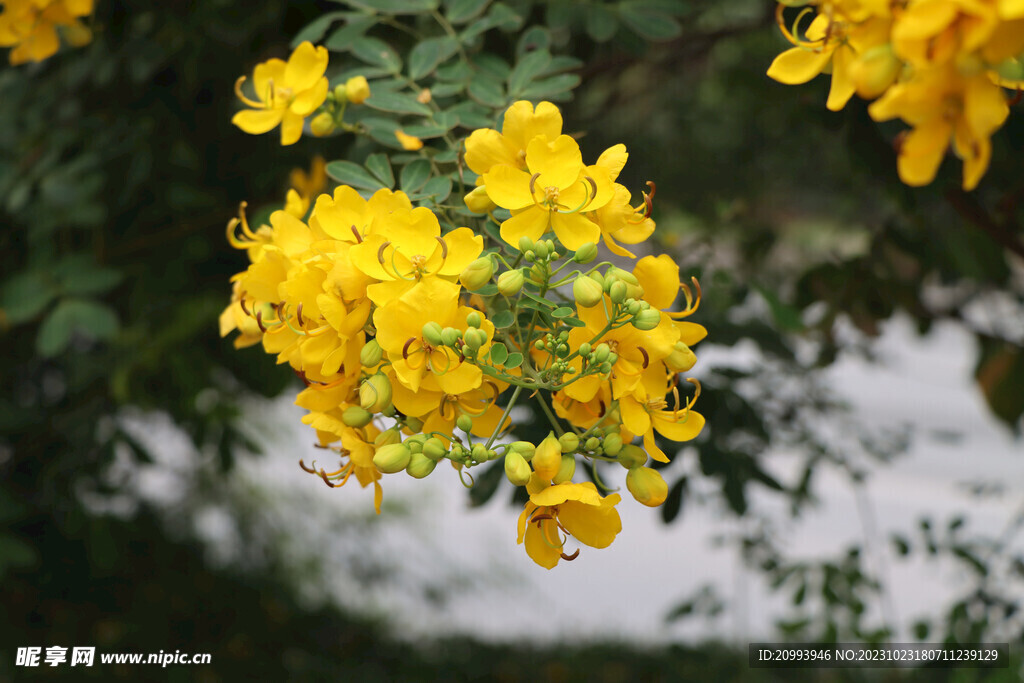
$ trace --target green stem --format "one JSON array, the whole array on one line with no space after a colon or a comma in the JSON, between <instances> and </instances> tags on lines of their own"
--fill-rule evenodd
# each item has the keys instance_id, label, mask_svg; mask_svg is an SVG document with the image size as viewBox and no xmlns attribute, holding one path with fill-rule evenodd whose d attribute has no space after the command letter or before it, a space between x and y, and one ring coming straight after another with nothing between
<instances>
[{"instance_id":1,"label":"green stem","mask_svg":"<svg viewBox=\"0 0 1024 683\"><path fill-rule=\"evenodd\" d=\"M516 386L500 420L499 421L494 431L486 443L485 448L489 450L500 433L505 422L509 415L511 410L515 404L518 397L522 390L523 386Z\"/></svg>"}]
</instances>

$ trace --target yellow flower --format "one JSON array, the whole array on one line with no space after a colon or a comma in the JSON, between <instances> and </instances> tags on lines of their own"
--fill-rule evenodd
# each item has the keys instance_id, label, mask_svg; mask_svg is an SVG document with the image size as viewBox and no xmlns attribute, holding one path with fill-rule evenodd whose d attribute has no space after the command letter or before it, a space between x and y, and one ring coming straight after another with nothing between
<instances>
[{"instance_id":1,"label":"yellow flower","mask_svg":"<svg viewBox=\"0 0 1024 683\"><path fill-rule=\"evenodd\" d=\"M583 166L580 150L575 140L565 134L549 142L547 136L538 136L528 143L525 162L528 172L509 165L496 165L483 178L487 193L496 204L511 211L513 216L501 224L501 237L516 249L522 236L526 236L535 241L551 229L567 249L575 250L589 242L596 242L600 236L600 228L581 214L585 211L595 211L610 201L614 192L607 168L600 166Z\"/></svg>"},{"instance_id":2,"label":"yellow flower","mask_svg":"<svg viewBox=\"0 0 1024 683\"><path fill-rule=\"evenodd\" d=\"M655 444L654 431L669 439L680 442L690 440L699 435L705 423L703 416L691 409L696 400L696 396L685 404L681 403L676 388L672 388L673 403L671 408L665 397L670 387L669 376L661 367L653 367L644 373L642 382L632 394L620 397L619 402L622 424L627 433L623 435L624 442L636 435L642 435L644 447L653 459L663 462L669 462L669 457Z\"/></svg>"},{"instance_id":3,"label":"yellow flower","mask_svg":"<svg viewBox=\"0 0 1024 683\"><path fill-rule=\"evenodd\" d=\"M423 143L420 138L410 135L399 129L395 131L395 135L404 150L415 151L422 149Z\"/></svg>"},{"instance_id":4,"label":"yellow flower","mask_svg":"<svg viewBox=\"0 0 1024 683\"><path fill-rule=\"evenodd\" d=\"M57 52L60 43L57 30L60 26L66 41L75 46L81 46L91 42L91 30L77 19L93 13L93 0L5 0L0 18L0 46L13 47L9 57L10 64L15 65L29 61L38 62L48 58Z\"/></svg>"},{"instance_id":5,"label":"yellow flower","mask_svg":"<svg viewBox=\"0 0 1024 683\"><path fill-rule=\"evenodd\" d=\"M426 375L417 391L413 391L398 381L392 381L393 393L392 397L395 408L404 415L417 417L423 420L422 433L437 432L451 434L459 417L466 414L473 422L471 433L486 440L495 430L504 412L497 405L497 399L503 387L492 380L485 380L481 387L459 394L452 394L442 391L435 375ZM510 421L506 420L503 429L507 428ZM389 368L385 374L395 372Z\"/></svg>"},{"instance_id":6,"label":"yellow flower","mask_svg":"<svg viewBox=\"0 0 1024 683\"><path fill-rule=\"evenodd\" d=\"M257 65L254 71L253 80L257 100L250 99L240 90L245 77L240 77L236 83L235 89L237 96L251 109L238 112L231 121L244 131L251 134L261 134L281 125L281 145L293 145L301 136L304 119L316 110L327 99L328 81L324 76L328 60L328 53L325 47L314 47L308 40L297 47L287 62L275 58Z\"/></svg>"},{"instance_id":7,"label":"yellow flower","mask_svg":"<svg viewBox=\"0 0 1024 683\"><path fill-rule=\"evenodd\" d=\"M528 144L535 138L542 135L552 140L561 135L562 119L558 108L550 102L540 102L535 109L530 101L517 101L505 112L501 133L493 129L479 129L474 131L466 141L466 149L465 160L470 169L481 176L491 170L495 165L505 164L522 170L526 169L525 157Z\"/></svg>"},{"instance_id":8,"label":"yellow flower","mask_svg":"<svg viewBox=\"0 0 1024 683\"><path fill-rule=\"evenodd\" d=\"M332 488L343 486L354 474L361 487L374 486L374 504L376 512L380 513L383 494L379 481L383 476L373 463L373 458L375 451L374 440L380 432L372 423L360 428L353 428L345 425L340 416L342 411L336 408L329 411L311 412L302 418L302 422L316 429L320 445L338 452L341 458L340 468L333 472L308 470L321 475ZM341 442L339 447L330 446L337 441Z\"/></svg>"},{"instance_id":9,"label":"yellow flower","mask_svg":"<svg viewBox=\"0 0 1024 683\"><path fill-rule=\"evenodd\" d=\"M622 499L618 493L602 498L593 483L570 483L554 485L531 491L531 496L518 520L518 544L525 543L526 552L538 565L550 569L557 565L560 559L574 560L579 551L569 555L564 552L565 536L571 536L581 543L594 548L604 548L610 545L621 530L621 520L614 506ZM530 489L534 489L535 483L531 482Z\"/></svg>"}]
</instances>

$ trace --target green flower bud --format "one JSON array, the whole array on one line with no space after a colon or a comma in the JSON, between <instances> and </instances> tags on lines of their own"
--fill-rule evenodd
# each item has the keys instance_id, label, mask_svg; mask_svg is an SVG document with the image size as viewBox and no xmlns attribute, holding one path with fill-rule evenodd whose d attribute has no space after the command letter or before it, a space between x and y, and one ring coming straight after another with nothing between
<instances>
[{"instance_id":1,"label":"green flower bud","mask_svg":"<svg viewBox=\"0 0 1024 683\"><path fill-rule=\"evenodd\" d=\"M417 479L422 479L431 474L437 465L437 461L430 458L422 452L412 454L406 469L407 473L411 476Z\"/></svg>"},{"instance_id":2,"label":"green flower bud","mask_svg":"<svg viewBox=\"0 0 1024 683\"><path fill-rule=\"evenodd\" d=\"M497 282L499 291L503 295L511 297L519 293L523 287L525 279L521 270L517 269L504 272L499 277Z\"/></svg>"},{"instance_id":3,"label":"green flower bud","mask_svg":"<svg viewBox=\"0 0 1024 683\"><path fill-rule=\"evenodd\" d=\"M534 246L533 251L535 252L537 259L543 260L547 259L550 253L550 249L545 241L538 241Z\"/></svg>"},{"instance_id":4,"label":"green flower bud","mask_svg":"<svg viewBox=\"0 0 1024 683\"><path fill-rule=\"evenodd\" d=\"M435 461L442 459L446 455L448 451L442 440L436 437L432 437L423 444L423 454Z\"/></svg>"},{"instance_id":5,"label":"green flower bud","mask_svg":"<svg viewBox=\"0 0 1024 683\"><path fill-rule=\"evenodd\" d=\"M580 344L578 351L581 356L586 357L590 355L591 351L591 346L589 342L584 342Z\"/></svg>"},{"instance_id":6,"label":"green flower bud","mask_svg":"<svg viewBox=\"0 0 1024 683\"><path fill-rule=\"evenodd\" d=\"M462 336L462 332L452 327L446 327L442 329L440 338L441 342L444 346L453 347Z\"/></svg>"},{"instance_id":7,"label":"green flower bud","mask_svg":"<svg viewBox=\"0 0 1024 683\"><path fill-rule=\"evenodd\" d=\"M530 467L521 454L513 450L511 450L505 454L504 467L506 476L511 483L516 486L524 486L530 481L532 473Z\"/></svg>"},{"instance_id":8,"label":"green flower bud","mask_svg":"<svg viewBox=\"0 0 1024 683\"><path fill-rule=\"evenodd\" d=\"M530 280L538 284L544 283L547 279L548 275L547 269L539 263L532 266L529 272Z\"/></svg>"},{"instance_id":9,"label":"green flower bud","mask_svg":"<svg viewBox=\"0 0 1024 683\"><path fill-rule=\"evenodd\" d=\"M533 263L536 259L536 255L533 249L523 252L523 257L526 262Z\"/></svg>"},{"instance_id":10,"label":"green flower bud","mask_svg":"<svg viewBox=\"0 0 1024 683\"><path fill-rule=\"evenodd\" d=\"M533 250L534 244L532 240L528 236L524 235L519 239L518 243L518 247L521 252L525 253L525 252Z\"/></svg>"},{"instance_id":11,"label":"green flower bud","mask_svg":"<svg viewBox=\"0 0 1024 683\"><path fill-rule=\"evenodd\" d=\"M423 426L423 421L415 417L409 416L405 418L405 423L408 428L414 432L418 432L422 430Z\"/></svg>"},{"instance_id":12,"label":"green flower bud","mask_svg":"<svg viewBox=\"0 0 1024 683\"><path fill-rule=\"evenodd\" d=\"M554 478L558 473L561 467L561 446L552 432L541 443L537 448L531 463L534 471L542 481L548 481Z\"/></svg>"},{"instance_id":13,"label":"green flower bud","mask_svg":"<svg viewBox=\"0 0 1024 683\"><path fill-rule=\"evenodd\" d=\"M639 280L630 272L620 268L613 266L608 271L608 275L613 275L618 279L623 281L628 284L635 285L639 285Z\"/></svg>"},{"instance_id":14,"label":"green flower bud","mask_svg":"<svg viewBox=\"0 0 1024 683\"><path fill-rule=\"evenodd\" d=\"M611 456L615 456L619 454L623 447L623 442L621 436L618 432L614 432L606 436L602 444L604 452Z\"/></svg>"},{"instance_id":15,"label":"green flower bud","mask_svg":"<svg viewBox=\"0 0 1024 683\"><path fill-rule=\"evenodd\" d=\"M536 447L532 443L525 441L518 441L512 443L509 448L514 451L522 455L524 459L528 462L533 459L536 449Z\"/></svg>"},{"instance_id":16,"label":"green flower bud","mask_svg":"<svg viewBox=\"0 0 1024 683\"><path fill-rule=\"evenodd\" d=\"M347 101L347 95L346 91L345 84L339 84L334 88L333 93L336 100L340 102L344 102Z\"/></svg>"},{"instance_id":17,"label":"green flower bud","mask_svg":"<svg viewBox=\"0 0 1024 683\"><path fill-rule=\"evenodd\" d=\"M486 334L483 330L472 328L466 330L463 336L463 340L468 348L474 351L478 350L486 341Z\"/></svg>"},{"instance_id":18,"label":"green flower bud","mask_svg":"<svg viewBox=\"0 0 1024 683\"><path fill-rule=\"evenodd\" d=\"M461 430L468 433L472 430L473 426L473 421L471 417L465 414L458 416L456 422L456 426Z\"/></svg>"},{"instance_id":19,"label":"green flower bud","mask_svg":"<svg viewBox=\"0 0 1024 683\"><path fill-rule=\"evenodd\" d=\"M421 453L425 442L427 438L424 434L417 434L412 436L405 441L405 445L409 448L412 453Z\"/></svg>"},{"instance_id":20,"label":"green flower bud","mask_svg":"<svg viewBox=\"0 0 1024 683\"><path fill-rule=\"evenodd\" d=\"M389 474L396 473L405 469L410 462L411 452L407 446L401 443L386 445L378 449L373 458L373 462L379 471Z\"/></svg>"},{"instance_id":21,"label":"green flower bud","mask_svg":"<svg viewBox=\"0 0 1024 683\"><path fill-rule=\"evenodd\" d=\"M610 348L607 344L602 342L596 348L594 352L594 362L600 364L606 362L611 353Z\"/></svg>"},{"instance_id":22,"label":"green flower bud","mask_svg":"<svg viewBox=\"0 0 1024 683\"><path fill-rule=\"evenodd\" d=\"M628 444L623 446L617 457L619 463L624 467L628 469L636 468L645 464L648 459L647 453L641 448L635 445Z\"/></svg>"},{"instance_id":23,"label":"green flower bud","mask_svg":"<svg viewBox=\"0 0 1024 683\"><path fill-rule=\"evenodd\" d=\"M592 243L587 243L578 248L574 255L573 259L576 263L585 264L592 262L596 258L598 251L596 244Z\"/></svg>"},{"instance_id":24,"label":"green flower bud","mask_svg":"<svg viewBox=\"0 0 1024 683\"><path fill-rule=\"evenodd\" d=\"M482 318L479 312L473 311L467 315L466 320L468 326L472 328L479 328L482 323Z\"/></svg>"},{"instance_id":25,"label":"green flower bud","mask_svg":"<svg viewBox=\"0 0 1024 683\"><path fill-rule=\"evenodd\" d=\"M395 427L392 427L380 433L376 438L373 445L378 448L391 444L400 443L401 439L401 434L399 428Z\"/></svg>"},{"instance_id":26,"label":"green flower bud","mask_svg":"<svg viewBox=\"0 0 1024 683\"><path fill-rule=\"evenodd\" d=\"M599 370L600 374L609 374L612 369L612 363L606 361L600 365Z\"/></svg>"},{"instance_id":27,"label":"green flower bud","mask_svg":"<svg viewBox=\"0 0 1024 683\"><path fill-rule=\"evenodd\" d=\"M371 413L378 413L391 403L392 397L392 387L387 377L380 372L363 381L359 389L360 406Z\"/></svg>"},{"instance_id":28,"label":"green flower bud","mask_svg":"<svg viewBox=\"0 0 1024 683\"><path fill-rule=\"evenodd\" d=\"M494 261L489 257L481 257L470 263L460 274L459 278L462 285L472 292L482 288L490 282L494 272Z\"/></svg>"},{"instance_id":29,"label":"green flower bud","mask_svg":"<svg viewBox=\"0 0 1024 683\"><path fill-rule=\"evenodd\" d=\"M491 199L487 193L485 186L478 186L464 197L464 202L469 210L478 214L485 214L493 210L498 207Z\"/></svg>"},{"instance_id":30,"label":"green flower bud","mask_svg":"<svg viewBox=\"0 0 1024 683\"><path fill-rule=\"evenodd\" d=\"M684 372L689 370L695 365L697 358L691 349L684 343L684 342L678 341L669 356L665 359L665 363L669 370L673 372Z\"/></svg>"},{"instance_id":31,"label":"green flower bud","mask_svg":"<svg viewBox=\"0 0 1024 683\"><path fill-rule=\"evenodd\" d=\"M471 453L474 460L481 462L488 460L488 451L483 443L477 443L472 446Z\"/></svg>"},{"instance_id":32,"label":"green flower bud","mask_svg":"<svg viewBox=\"0 0 1024 683\"><path fill-rule=\"evenodd\" d=\"M617 354L613 352L614 353L610 353L606 362L610 365L614 365L617 361L619 357L618 356Z\"/></svg>"},{"instance_id":33,"label":"green flower bud","mask_svg":"<svg viewBox=\"0 0 1024 683\"><path fill-rule=\"evenodd\" d=\"M596 451L601 444L601 440L596 437L589 437L584 444L585 450L590 451Z\"/></svg>"},{"instance_id":34,"label":"green flower bud","mask_svg":"<svg viewBox=\"0 0 1024 683\"><path fill-rule=\"evenodd\" d=\"M627 294L627 286L625 282L617 281L613 283L609 289L609 296L612 302L618 304L623 302Z\"/></svg>"},{"instance_id":35,"label":"green flower bud","mask_svg":"<svg viewBox=\"0 0 1024 683\"><path fill-rule=\"evenodd\" d=\"M634 467L629 470L626 479L627 488L636 500L642 504L651 507L658 507L666 500L668 492L668 486L658 471L646 467Z\"/></svg>"},{"instance_id":36,"label":"green flower bud","mask_svg":"<svg viewBox=\"0 0 1024 683\"><path fill-rule=\"evenodd\" d=\"M317 137L322 137L331 134L337 128L333 116L327 112L322 112L311 120L310 127L312 134Z\"/></svg>"},{"instance_id":37,"label":"green flower bud","mask_svg":"<svg viewBox=\"0 0 1024 683\"><path fill-rule=\"evenodd\" d=\"M633 326L642 331L649 331L655 329L661 323L661 314L658 310L649 309L641 311L635 315L632 321Z\"/></svg>"},{"instance_id":38,"label":"green flower bud","mask_svg":"<svg viewBox=\"0 0 1024 683\"><path fill-rule=\"evenodd\" d=\"M588 275L588 276L596 282L602 287L602 291L607 291L605 279L601 272L596 271Z\"/></svg>"},{"instance_id":39,"label":"green flower bud","mask_svg":"<svg viewBox=\"0 0 1024 683\"><path fill-rule=\"evenodd\" d=\"M562 453L570 453L576 451L579 445L579 438L574 432L566 432L559 437L558 439Z\"/></svg>"},{"instance_id":40,"label":"green flower bud","mask_svg":"<svg viewBox=\"0 0 1024 683\"><path fill-rule=\"evenodd\" d=\"M371 339L364 345L360 351L360 362L363 367L372 368L379 364L383 357L383 351L380 345L375 339Z\"/></svg>"},{"instance_id":41,"label":"green flower bud","mask_svg":"<svg viewBox=\"0 0 1024 683\"><path fill-rule=\"evenodd\" d=\"M641 303L634 299L629 299L626 303L626 309L629 314L635 316L641 311Z\"/></svg>"},{"instance_id":42,"label":"green flower bud","mask_svg":"<svg viewBox=\"0 0 1024 683\"><path fill-rule=\"evenodd\" d=\"M590 277L578 276L573 283L573 294L574 298L579 305L588 308L598 305L602 301L604 292L600 284Z\"/></svg>"},{"instance_id":43,"label":"green flower bud","mask_svg":"<svg viewBox=\"0 0 1024 683\"><path fill-rule=\"evenodd\" d=\"M344 424L350 427L358 428L366 426L372 420L373 416L369 411L359 406L351 406L342 413L342 420Z\"/></svg>"},{"instance_id":44,"label":"green flower bud","mask_svg":"<svg viewBox=\"0 0 1024 683\"><path fill-rule=\"evenodd\" d=\"M576 460L574 456L570 455L562 455L561 462L557 475L552 480L554 484L558 484L569 481L571 480L575 472L576 464Z\"/></svg>"},{"instance_id":45,"label":"green flower bud","mask_svg":"<svg viewBox=\"0 0 1024 683\"><path fill-rule=\"evenodd\" d=\"M442 328L439 323L432 321L427 323L423 326L421 331L423 339L431 346L437 347L443 344L441 336Z\"/></svg>"}]
</instances>

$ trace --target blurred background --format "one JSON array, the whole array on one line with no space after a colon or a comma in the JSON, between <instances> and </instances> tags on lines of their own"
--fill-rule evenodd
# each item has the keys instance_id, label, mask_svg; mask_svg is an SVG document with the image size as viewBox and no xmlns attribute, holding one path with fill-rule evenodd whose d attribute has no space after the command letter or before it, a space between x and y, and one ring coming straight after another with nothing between
<instances>
[{"instance_id":1,"label":"blurred background","mask_svg":"<svg viewBox=\"0 0 1024 683\"><path fill-rule=\"evenodd\" d=\"M13 667L17 646L96 646L98 652L210 652L212 665L162 669L168 680L558 680L1020 680L1019 648L1010 669L928 673L750 670L745 657L750 640L1024 642L1021 431L1024 402L1024 231L1020 230L1024 129L1020 104L994 139L993 164L977 192L959 190L959 162L948 159L931 187L908 189L896 177L893 141L900 126L875 124L856 98L839 114L824 109L828 80L783 87L763 74L784 47L767 0L504 3L524 20L548 26L554 48L585 60L574 100L561 104L567 131L581 131L585 157L624 141L632 154L621 181L633 190L654 179L657 240L703 287L706 298L693 320L709 328L692 374L705 385L699 407L709 426L662 471L672 490L661 510L622 506L624 532L612 546L546 573L515 544L516 507L499 473L467 492L453 470L420 482L389 476L383 515L373 515L372 493L351 486L332 491L297 467L318 455L292 401L298 380L257 348L238 351L218 336L217 317L231 296L229 278L247 263L225 240L224 227L244 199L257 208L283 204L292 168L306 168L325 143L308 138L283 149L276 134L249 137L231 125L234 80L264 58L286 55L291 37L337 3L211 0L201 3L97 2L93 43L38 64L0 68L0 603L0 679L37 674ZM126 665L75 669L76 676L133 679L153 672ZM494 35L492 50L512 49L518 34L512 29ZM345 158L349 141L331 138L332 158Z\"/></svg>"}]
</instances>

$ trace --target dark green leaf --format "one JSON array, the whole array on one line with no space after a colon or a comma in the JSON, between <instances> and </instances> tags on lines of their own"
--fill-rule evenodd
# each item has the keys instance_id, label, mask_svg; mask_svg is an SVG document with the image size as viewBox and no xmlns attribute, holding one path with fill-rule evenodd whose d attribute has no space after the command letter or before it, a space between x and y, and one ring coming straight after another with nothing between
<instances>
[{"instance_id":1,"label":"dark green leaf","mask_svg":"<svg viewBox=\"0 0 1024 683\"><path fill-rule=\"evenodd\" d=\"M392 73L397 74L401 72L402 62L396 51L383 41L372 37L362 36L355 39L350 48L354 56L367 63L387 69Z\"/></svg>"},{"instance_id":2,"label":"dark green leaf","mask_svg":"<svg viewBox=\"0 0 1024 683\"><path fill-rule=\"evenodd\" d=\"M459 94L466 88L465 83L459 82L435 82L430 88L433 99L437 99L449 97Z\"/></svg>"},{"instance_id":3,"label":"dark green leaf","mask_svg":"<svg viewBox=\"0 0 1024 683\"><path fill-rule=\"evenodd\" d=\"M409 75L413 80L417 80L433 72L438 65L446 60L458 51L459 44L455 39L448 36L444 36L426 39L416 44L410 52L408 57Z\"/></svg>"},{"instance_id":4,"label":"dark green leaf","mask_svg":"<svg viewBox=\"0 0 1024 683\"><path fill-rule=\"evenodd\" d=\"M446 4L446 16L449 22L456 24L464 23L475 18L485 10L492 0L449 0Z\"/></svg>"},{"instance_id":5,"label":"dark green leaf","mask_svg":"<svg viewBox=\"0 0 1024 683\"><path fill-rule=\"evenodd\" d=\"M451 64L442 66L437 69L436 78L442 81L467 81L473 74L472 66L459 60Z\"/></svg>"},{"instance_id":6,"label":"dark green leaf","mask_svg":"<svg viewBox=\"0 0 1024 683\"><path fill-rule=\"evenodd\" d=\"M559 307L552 311L551 312L551 316L557 319L564 318L573 314L573 309L566 307Z\"/></svg>"},{"instance_id":7,"label":"dark green leaf","mask_svg":"<svg viewBox=\"0 0 1024 683\"><path fill-rule=\"evenodd\" d=\"M439 4L438 0L345 0L350 4L373 12L385 14L413 14L436 9Z\"/></svg>"},{"instance_id":8,"label":"dark green leaf","mask_svg":"<svg viewBox=\"0 0 1024 683\"><path fill-rule=\"evenodd\" d=\"M491 319L492 322L497 329L505 329L511 326L514 322L514 318L511 312L506 310L507 311L501 311L495 314Z\"/></svg>"},{"instance_id":9,"label":"dark green leaf","mask_svg":"<svg viewBox=\"0 0 1024 683\"><path fill-rule=\"evenodd\" d=\"M489 357L492 363L492 364L499 365L503 364L508 357L508 348L502 343L498 342L493 345L490 350Z\"/></svg>"},{"instance_id":10,"label":"dark green leaf","mask_svg":"<svg viewBox=\"0 0 1024 683\"><path fill-rule=\"evenodd\" d=\"M329 50L343 52L351 50L355 42L363 36L368 29L377 23L376 18L363 15L356 15L347 21L345 25L332 33L323 44Z\"/></svg>"},{"instance_id":11,"label":"dark green leaf","mask_svg":"<svg viewBox=\"0 0 1024 683\"><path fill-rule=\"evenodd\" d=\"M0 311L3 317L10 323L16 325L32 319L44 310L56 296L57 290L45 276L39 271L31 271L19 274L9 279L0 294Z\"/></svg>"},{"instance_id":12,"label":"dark green leaf","mask_svg":"<svg viewBox=\"0 0 1024 683\"><path fill-rule=\"evenodd\" d=\"M667 497L661 508L662 519L666 523L671 523L677 518L682 508L684 494L687 487L687 477L683 476L677 481L668 492Z\"/></svg>"},{"instance_id":13,"label":"dark green leaf","mask_svg":"<svg viewBox=\"0 0 1024 683\"><path fill-rule=\"evenodd\" d=\"M390 189L394 187L395 180L391 166L386 154L380 153L376 153L367 158L365 165L372 175L381 181L384 186Z\"/></svg>"},{"instance_id":14,"label":"dark green leaf","mask_svg":"<svg viewBox=\"0 0 1024 683\"><path fill-rule=\"evenodd\" d=\"M424 198L431 198L436 203L441 203L451 194L452 182L448 176L433 177L425 183L418 194Z\"/></svg>"},{"instance_id":15,"label":"dark green leaf","mask_svg":"<svg viewBox=\"0 0 1024 683\"><path fill-rule=\"evenodd\" d=\"M520 92L542 72L551 63L551 54L545 49L541 49L528 53L519 60L509 75L507 83L509 93L514 96Z\"/></svg>"},{"instance_id":16,"label":"dark green leaf","mask_svg":"<svg viewBox=\"0 0 1024 683\"><path fill-rule=\"evenodd\" d=\"M429 117L431 111L429 107L421 103L411 94L382 91L378 89L371 89L371 96L363 103L368 107L381 111L403 114L416 114Z\"/></svg>"},{"instance_id":17,"label":"dark green leaf","mask_svg":"<svg viewBox=\"0 0 1024 683\"><path fill-rule=\"evenodd\" d=\"M618 21L614 13L605 6L600 4L594 4L589 7L586 16L585 24L588 35L597 42L604 42L612 38L616 32L618 27Z\"/></svg>"},{"instance_id":18,"label":"dark green leaf","mask_svg":"<svg viewBox=\"0 0 1024 683\"><path fill-rule=\"evenodd\" d=\"M525 56L532 52L541 50L548 51L551 45L551 33L549 29L543 26L534 25L522 33L517 41L515 53L517 60L521 60Z\"/></svg>"},{"instance_id":19,"label":"dark green leaf","mask_svg":"<svg viewBox=\"0 0 1024 683\"><path fill-rule=\"evenodd\" d=\"M358 15L354 13L346 12L329 12L319 17L308 24L296 34L291 43L293 49L303 42L308 41L313 43L317 43L321 40L331 24L337 21Z\"/></svg>"},{"instance_id":20,"label":"dark green leaf","mask_svg":"<svg viewBox=\"0 0 1024 683\"><path fill-rule=\"evenodd\" d=\"M418 159L404 166L400 174L400 185L402 190L408 194L415 192L420 189L430 176L431 168L430 163L424 159Z\"/></svg>"},{"instance_id":21,"label":"dark green leaf","mask_svg":"<svg viewBox=\"0 0 1024 683\"><path fill-rule=\"evenodd\" d=\"M380 181L372 176L362 167L352 162L342 160L331 162L326 165L327 175L337 182L346 185L356 188L374 190L379 189L383 186Z\"/></svg>"},{"instance_id":22,"label":"dark green leaf","mask_svg":"<svg viewBox=\"0 0 1024 683\"><path fill-rule=\"evenodd\" d=\"M678 37L682 32L682 28L679 22L672 16L636 6L640 3L630 2L622 2L620 6L620 17L623 23L644 39L655 41L669 40Z\"/></svg>"},{"instance_id":23,"label":"dark green leaf","mask_svg":"<svg viewBox=\"0 0 1024 683\"><path fill-rule=\"evenodd\" d=\"M571 96L571 91L579 85L581 78L575 74L563 74L533 82L520 93L521 97L532 100L541 99L564 100Z\"/></svg>"},{"instance_id":24,"label":"dark green leaf","mask_svg":"<svg viewBox=\"0 0 1024 683\"><path fill-rule=\"evenodd\" d=\"M502 365L506 368L511 369L517 368L524 362L524 355L518 352L514 352L509 355Z\"/></svg>"},{"instance_id":25,"label":"dark green leaf","mask_svg":"<svg viewBox=\"0 0 1024 683\"><path fill-rule=\"evenodd\" d=\"M456 115L461 126L472 129L479 128L486 128L494 125L494 116L491 109L470 101L465 101L447 110L447 113Z\"/></svg>"},{"instance_id":26,"label":"dark green leaf","mask_svg":"<svg viewBox=\"0 0 1024 683\"><path fill-rule=\"evenodd\" d=\"M474 56L472 65L475 73L483 73L491 76L498 81L505 81L511 72L511 65L506 61L497 55L485 52Z\"/></svg>"},{"instance_id":27,"label":"dark green leaf","mask_svg":"<svg viewBox=\"0 0 1024 683\"><path fill-rule=\"evenodd\" d=\"M780 330L790 332L800 331L804 329L800 311L794 307L783 302L776 293L766 288L754 284L752 288L759 292L768 304L776 324Z\"/></svg>"},{"instance_id":28,"label":"dark green leaf","mask_svg":"<svg viewBox=\"0 0 1024 683\"><path fill-rule=\"evenodd\" d=\"M77 255L64 258L54 266L50 274L57 280L61 289L69 295L87 295L102 294L116 286L123 278L123 274L116 270L99 266L90 255Z\"/></svg>"},{"instance_id":29,"label":"dark green leaf","mask_svg":"<svg viewBox=\"0 0 1024 683\"><path fill-rule=\"evenodd\" d=\"M522 294L533 301L546 307L548 310L557 308L557 304L546 299L526 289L522 289Z\"/></svg>"},{"instance_id":30,"label":"dark green leaf","mask_svg":"<svg viewBox=\"0 0 1024 683\"><path fill-rule=\"evenodd\" d=\"M66 349L75 333L82 333L91 338L102 340L109 339L117 333L119 326L117 315L109 306L92 300L78 299L64 299L53 310L40 327L36 342L37 350L43 357L53 357Z\"/></svg>"},{"instance_id":31,"label":"dark green leaf","mask_svg":"<svg viewBox=\"0 0 1024 683\"><path fill-rule=\"evenodd\" d=\"M568 316L560 319L560 323L569 327L584 327L587 325L583 321L578 318L570 316Z\"/></svg>"},{"instance_id":32,"label":"dark green leaf","mask_svg":"<svg viewBox=\"0 0 1024 683\"><path fill-rule=\"evenodd\" d=\"M444 136L451 128L432 124L424 124L418 125L414 124L403 127L403 131L407 134L415 136L424 139L430 139Z\"/></svg>"},{"instance_id":33,"label":"dark green leaf","mask_svg":"<svg viewBox=\"0 0 1024 683\"><path fill-rule=\"evenodd\" d=\"M496 2L491 7L487 14L470 24L459 37L465 43L470 43L477 37L489 30L496 28L506 31L515 31L523 24L523 17L502 2Z\"/></svg>"}]
</instances>

